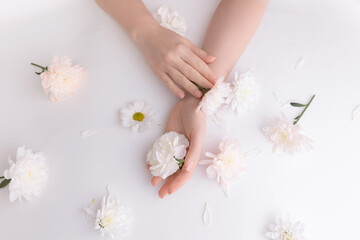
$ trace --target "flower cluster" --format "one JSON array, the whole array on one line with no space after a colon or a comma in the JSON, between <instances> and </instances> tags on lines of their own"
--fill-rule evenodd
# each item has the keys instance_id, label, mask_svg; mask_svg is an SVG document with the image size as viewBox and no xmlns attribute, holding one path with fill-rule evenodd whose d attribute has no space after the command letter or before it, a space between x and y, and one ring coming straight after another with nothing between
<instances>
[{"instance_id":1,"label":"flower cluster","mask_svg":"<svg viewBox=\"0 0 360 240\"><path fill-rule=\"evenodd\" d=\"M95 224L94 228L100 231L101 236L109 235L112 238L118 234L127 232L131 221L130 210L125 206L120 204L119 200L118 200L116 195L109 185L107 189L108 191L108 196L106 197L104 196L102 200L101 207L96 210L95 201L94 199L89 206L83 209L87 214L95 218Z\"/></svg>"},{"instance_id":2,"label":"flower cluster","mask_svg":"<svg viewBox=\"0 0 360 240\"><path fill-rule=\"evenodd\" d=\"M14 202L18 199L20 200L24 198L29 201L31 201L33 197L39 196L45 187L48 177L48 168L45 157L42 152L33 153L31 149L26 149L24 146L17 148L16 161L9 159L10 168L4 172L5 184L3 184L3 187L9 183L10 197L9 195L10 202Z\"/></svg>"},{"instance_id":3,"label":"flower cluster","mask_svg":"<svg viewBox=\"0 0 360 240\"><path fill-rule=\"evenodd\" d=\"M239 75L236 71L235 76L232 82L228 83L224 81L224 77L219 78L214 86L210 89L207 92L203 97L196 111L202 110L205 114L210 115L214 114L219 109L226 106L230 106L234 113L238 115L242 112L250 111L258 101L260 85L254 80L254 76L251 71L247 71Z\"/></svg>"},{"instance_id":4,"label":"flower cluster","mask_svg":"<svg viewBox=\"0 0 360 240\"><path fill-rule=\"evenodd\" d=\"M266 232L266 237L271 240L303 240L307 239L303 236L304 230L304 224L298 221L294 223L291 222L288 215L286 214L287 215L279 216L281 215L276 216L276 220L275 224L270 224L269 226L270 232Z\"/></svg>"},{"instance_id":5,"label":"flower cluster","mask_svg":"<svg viewBox=\"0 0 360 240\"><path fill-rule=\"evenodd\" d=\"M148 153L146 159L147 164L149 164L151 173L154 176L158 176L164 179L176 172L182 165L184 161L186 154L186 150L189 145L189 142L185 136L181 134L174 132L167 132L160 137L154 144Z\"/></svg>"},{"instance_id":6,"label":"flower cluster","mask_svg":"<svg viewBox=\"0 0 360 240\"><path fill-rule=\"evenodd\" d=\"M60 58L57 54L53 59L52 64L48 67L43 67L39 65L32 63L32 65L36 66L42 69L42 72L38 72L37 74L40 74L40 78L42 79L42 85L46 94L50 97L51 101L56 102L60 100L64 99L75 94L75 91L83 80L84 78L84 68L79 65L72 65L70 57L66 55Z\"/></svg>"},{"instance_id":7,"label":"flower cluster","mask_svg":"<svg viewBox=\"0 0 360 240\"><path fill-rule=\"evenodd\" d=\"M152 125L153 127L153 117L155 113L152 107L147 102L141 101L136 101L128 103L128 105L120 110L120 114L121 124L124 127L129 127L135 132L142 132L147 129L149 129Z\"/></svg>"},{"instance_id":8,"label":"flower cluster","mask_svg":"<svg viewBox=\"0 0 360 240\"><path fill-rule=\"evenodd\" d=\"M206 171L209 178L216 179L220 185L221 188L227 196L229 193L229 183L235 182L239 180L240 175L246 171L245 162L245 154L242 152L239 141L238 139L232 140L226 136L220 144L219 148L221 152L216 155L212 153L208 152L204 155L213 159L209 160L201 160L198 164L209 164Z\"/></svg>"},{"instance_id":9,"label":"flower cluster","mask_svg":"<svg viewBox=\"0 0 360 240\"><path fill-rule=\"evenodd\" d=\"M155 11L152 16L159 22L161 26L173 31L179 34L180 35L184 36L187 30L187 25L185 19L181 16L175 11L165 6L159 6Z\"/></svg>"}]
</instances>

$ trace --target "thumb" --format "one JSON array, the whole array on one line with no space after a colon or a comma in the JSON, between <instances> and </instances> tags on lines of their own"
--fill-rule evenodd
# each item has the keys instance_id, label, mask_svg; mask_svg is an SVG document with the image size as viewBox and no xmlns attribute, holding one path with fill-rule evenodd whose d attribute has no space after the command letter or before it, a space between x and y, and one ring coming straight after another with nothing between
<instances>
[{"instance_id":1,"label":"thumb","mask_svg":"<svg viewBox=\"0 0 360 240\"><path fill-rule=\"evenodd\" d=\"M185 160L184 167L187 172L190 172L196 165L200 157L204 143L205 139L199 131L198 131L191 136L191 139L188 153L187 154Z\"/></svg>"}]
</instances>

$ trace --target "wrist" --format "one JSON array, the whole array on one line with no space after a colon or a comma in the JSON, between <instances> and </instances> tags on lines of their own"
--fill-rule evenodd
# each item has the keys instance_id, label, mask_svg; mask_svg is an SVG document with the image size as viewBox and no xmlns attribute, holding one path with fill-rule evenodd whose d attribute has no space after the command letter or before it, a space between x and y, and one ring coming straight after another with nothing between
<instances>
[{"instance_id":1,"label":"wrist","mask_svg":"<svg viewBox=\"0 0 360 240\"><path fill-rule=\"evenodd\" d=\"M147 21L142 21L142 23L138 24L130 31L130 35L134 42L141 48L142 48L144 40L145 41L150 37L148 36L154 35L158 30L161 26L152 18L150 22L149 20Z\"/></svg>"}]
</instances>

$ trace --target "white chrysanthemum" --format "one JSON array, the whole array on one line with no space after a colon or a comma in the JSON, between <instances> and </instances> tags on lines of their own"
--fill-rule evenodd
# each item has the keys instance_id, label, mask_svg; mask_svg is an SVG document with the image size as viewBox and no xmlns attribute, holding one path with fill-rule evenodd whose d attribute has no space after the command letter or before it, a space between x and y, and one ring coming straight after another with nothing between
<instances>
[{"instance_id":1,"label":"white chrysanthemum","mask_svg":"<svg viewBox=\"0 0 360 240\"><path fill-rule=\"evenodd\" d=\"M40 76L42 80L42 85L46 94L50 96L51 101L56 102L63 99L75 94L75 91L83 80L84 78L84 68L79 65L72 65L70 57L67 55L63 56L60 60L58 54L53 58L52 65L48 69L48 70L41 73Z\"/></svg>"},{"instance_id":2,"label":"white chrysanthemum","mask_svg":"<svg viewBox=\"0 0 360 240\"><path fill-rule=\"evenodd\" d=\"M141 101L134 101L129 103L128 104L128 105L120 110L120 113L121 123L123 127L131 127L133 131L138 132L142 132L147 129L153 126L153 116L155 115L154 111L151 106L147 102Z\"/></svg>"},{"instance_id":3,"label":"white chrysanthemum","mask_svg":"<svg viewBox=\"0 0 360 240\"><path fill-rule=\"evenodd\" d=\"M304 224L298 221L293 224L290 220L288 215L283 215L285 216L276 216L276 224L270 224L269 226L270 232L267 232L266 235L267 238L273 240L303 240L307 239L303 236L304 228Z\"/></svg>"},{"instance_id":4,"label":"white chrysanthemum","mask_svg":"<svg viewBox=\"0 0 360 240\"><path fill-rule=\"evenodd\" d=\"M205 155L213 160L203 160L198 163L201 164L210 164L207 169L207 174L209 178L216 178L225 194L228 195L229 191L228 185L233 182L235 182L239 179L240 175L246 171L245 162L245 154L241 150L240 144L238 139L232 140L228 139L226 136L221 143L219 147L220 153L216 155L212 153L208 152Z\"/></svg>"},{"instance_id":5,"label":"white chrysanthemum","mask_svg":"<svg viewBox=\"0 0 360 240\"><path fill-rule=\"evenodd\" d=\"M95 229L100 230L101 236L109 235L112 238L118 234L127 232L131 221L130 211L125 206L120 204L115 193L112 190L110 186L107 187L108 192L108 197L103 197L100 209L96 210L95 204L95 200L93 199L90 205L83 209L87 214L95 218Z\"/></svg>"},{"instance_id":6,"label":"white chrysanthemum","mask_svg":"<svg viewBox=\"0 0 360 240\"><path fill-rule=\"evenodd\" d=\"M185 19L181 16L175 11L165 6L159 6L155 11L152 16L159 22L161 26L173 31L179 34L180 35L184 36L187 30L187 25Z\"/></svg>"},{"instance_id":7,"label":"white chrysanthemum","mask_svg":"<svg viewBox=\"0 0 360 240\"><path fill-rule=\"evenodd\" d=\"M233 93L231 97L231 107L234 112L238 115L243 112L250 111L258 101L259 97L259 92L260 86L254 79L253 73L250 70L239 75L236 71L234 79L232 83L232 87Z\"/></svg>"},{"instance_id":8,"label":"white chrysanthemum","mask_svg":"<svg viewBox=\"0 0 360 240\"><path fill-rule=\"evenodd\" d=\"M179 169L179 160L183 160L186 155L186 150L189 145L189 142L185 136L181 134L174 132L168 132L161 136L154 144L152 148L148 153L146 158L146 162L151 166L150 169L152 176L158 176L164 179L171 175Z\"/></svg>"},{"instance_id":9,"label":"white chrysanthemum","mask_svg":"<svg viewBox=\"0 0 360 240\"><path fill-rule=\"evenodd\" d=\"M263 131L268 140L273 143L273 152L276 152L277 149L281 149L284 152L292 154L299 153L304 149L309 150L312 148L311 143L312 143L311 139L301 133L301 129L299 125L294 125L282 112L279 117L275 117L269 120L268 126L263 128Z\"/></svg>"},{"instance_id":10,"label":"white chrysanthemum","mask_svg":"<svg viewBox=\"0 0 360 240\"><path fill-rule=\"evenodd\" d=\"M224 82L224 77L220 77L217 81L215 85L204 95L197 108L196 111L197 112L201 109L206 115L210 115L214 114L217 110L226 104L230 102L231 98L230 98L232 91L232 90L229 83Z\"/></svg>"},{"instance_id":11,"label":"white chrysanthemum","mask_svg":"<svg viewBox=\"0 0 360 240\"><path fill-rule=\"evenodd\" d=\"M46 184L48 177L48 168L45 157L41 152L37 153L33 153L31 149L27 149L23 146L17 149L16 160L15 162L9 158L10 169L6 170L4 173L4 177L7 179L11 179L9 186L10 194L9 198L11 203L15 201L15 200L24 198L29 201L31 201L32 197L36 197L40 195Z\"/></svg>"}]
</instances>

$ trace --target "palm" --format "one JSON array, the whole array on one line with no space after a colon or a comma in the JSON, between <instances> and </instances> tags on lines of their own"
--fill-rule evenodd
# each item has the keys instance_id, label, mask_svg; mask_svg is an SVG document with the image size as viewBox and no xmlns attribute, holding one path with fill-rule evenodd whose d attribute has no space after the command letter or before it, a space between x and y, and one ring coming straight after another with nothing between
<instances>
[{"instance_id":1,"label":"palm","mask_svg":"<svg viewBox=\"0 0 360 240\"><path fill-rule=\"evenodd\" d=\"M162 198L176 191L184 185L191 177L201 154L206 135L206 118L203 112L194 113L199 103L199 100L187 96L176 104L169 116L165 131L167 132L174 131L185 135L189 139L190 144L183 168L178 170L177 172L167 178L165 183L159 191L159 196ZM155 186L159 184L163 180L159 177L153 177L151 181L152 185Z\"/></svg>"}]
</instances>

